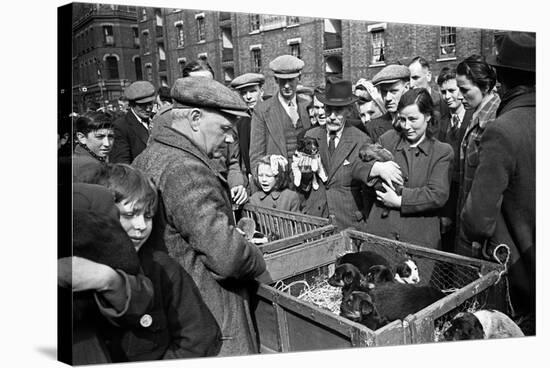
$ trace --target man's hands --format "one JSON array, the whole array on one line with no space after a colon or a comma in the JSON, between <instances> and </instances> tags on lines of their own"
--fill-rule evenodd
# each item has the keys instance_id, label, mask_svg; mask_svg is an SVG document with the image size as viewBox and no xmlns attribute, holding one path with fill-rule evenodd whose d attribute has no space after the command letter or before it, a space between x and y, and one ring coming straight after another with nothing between
<instances>
[{"instance_id":1,"label":"man's hands","mask_svg":"<svg viewBox=\"0 0 550 368\"><path fill-rule=\"evenodd\" d=\"M231 195L231 196L233 203L239 206L243 204L247 201L248 197L246 190L243 185L239 185L230 189Z\"/></svg>"},{"instance_id":2,"label":"man's hands","mask_svg":"<svg viewBox=\"0 0 550 368\"><path fill-rule=\"evenodd\" d=\"M122 277L113 269L106 265L94 262L84 258L78 257L65 257L58 260L58 284L63 287L71 287L74 292L89 290L94 290L99 292L107 290L111 288L113 284L121 281Z\"/></svg>"}]
</instances>

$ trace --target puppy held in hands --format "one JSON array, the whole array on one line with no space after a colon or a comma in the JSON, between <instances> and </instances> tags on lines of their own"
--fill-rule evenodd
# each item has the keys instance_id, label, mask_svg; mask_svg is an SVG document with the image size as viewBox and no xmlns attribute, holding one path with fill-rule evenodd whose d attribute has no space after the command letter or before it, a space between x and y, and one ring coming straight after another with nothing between
<instances>
[{"instance_id":1,"label":"puppy held in hands","mask_svg":"<svg viewBox=\"0 0 550 368\"><path fill-rule=\"evenodd\" d=\"M312 188L318 191L319 185L317 178L318 177L325 183L328 177L322 164L319 152L319 145L315 138L309 137L304 137L298 140L297 150L295 152L292 159L291 168L293 176L293 182L296 187L304 191L308 191ZM302 163L307 160L309 163L306 168Z\"/></svg>"},{"instance_id":2,"label":"puppy held in hands","mask_svg":"<svg viewBox=\"0 0 550 368\"><path fill-rule=\"evenodd\" d=\"M366 144L360 149L359 154L360 159L365 162L375 161L382 162L393 161L394 157L390 151L384 148L378 143L374 143L372 144ZM373 185L373 189L377 191L386 192L382 184L383 180L377 177ZM392 182L393 186L397 195L400 196L402 195L403 185L397 184L396 182ZM389 215L389 211L387 208L382 212L381 216L385 218ZM405 182L408 179L404 178Z\"/></svg>"}]
</instances>

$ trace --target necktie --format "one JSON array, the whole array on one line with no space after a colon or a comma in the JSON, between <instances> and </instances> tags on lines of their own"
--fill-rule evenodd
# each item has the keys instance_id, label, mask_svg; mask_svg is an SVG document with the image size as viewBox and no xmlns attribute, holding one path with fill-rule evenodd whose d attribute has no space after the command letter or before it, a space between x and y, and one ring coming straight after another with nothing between
<instances>
[{"instance_id":1,"label":"necktie","mask_svg":"<svg viewBox=\"0 0 550 368\"><path fill-rule=\"evenodd\" d=\"M296 126L297 122L299 119L299 114L298 114L296 106L291 102L289 102L288 107L289 107L288 112L289 110L289 115L291 119L293 125Z\"/></svg>"},{"instance_id":2,"label":"necktie","mask_svg":"<svg viewBox=\"0 0 550 368\"><path fill-rule=\"evenodd\" d=\"M329 132L329 148L328 146L329 153L332 157L332 155L334 152L335 148L335 144L336 134L335 132L331 132L330 134Z\"/></svg>"},{"instance_id":3,"label":"necktie","mask_svg":"<svg viewBox=\"0 0 550 368\"><path fill-rule=\"evenodd\" d=\"M458 115L456 114L452 114L451 122L451 126L453 129L457 129L460 123L460 119Z\"/></svg>"}]
</instances>

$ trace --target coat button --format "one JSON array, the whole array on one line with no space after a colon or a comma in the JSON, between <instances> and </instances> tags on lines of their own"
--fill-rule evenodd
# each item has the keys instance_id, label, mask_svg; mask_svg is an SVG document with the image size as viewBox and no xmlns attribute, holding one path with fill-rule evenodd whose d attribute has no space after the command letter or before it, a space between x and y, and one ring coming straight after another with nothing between
<instances>
[{"instance_id":1,"label":"coat button","mask_svg":"<svg viewBox=\"0 0 550 368\"><path fill-rule=\"evenodd\" d=\"M153 321L152 317L148 314L144 314L140 319L140 324L141 326L146 328L151 326Z\"/></svg>"}]
</instances>

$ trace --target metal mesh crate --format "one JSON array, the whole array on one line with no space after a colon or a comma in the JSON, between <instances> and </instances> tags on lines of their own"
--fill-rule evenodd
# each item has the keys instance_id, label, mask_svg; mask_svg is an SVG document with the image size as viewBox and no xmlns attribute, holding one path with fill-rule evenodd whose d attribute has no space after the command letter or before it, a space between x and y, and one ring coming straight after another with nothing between
<instances>
[{"instance_id":1,"label":"metal mesh crate","mask_svg":"<svg viewBox=\"0 0 550 368\"><path fill-rule=\"evenodd\" d=\"M474 307L483 308L495 308L505 311L503 282L499 282L503 267L498 264L442 252L351 230L346 230L322 239L292 247L265 257L272 280L295 285L284 292L276 288L275 282L269 285L261 284L255 298L255 318L263 351L299 351L347 347L396 345L437 341L440 329L456 312ZM418 264L421 281L419 285L431 285L445 291L446 296L433 304L401 320L395 321L375 331L344 318L330 311L298 298L305 287L303 281L312 284L328 277L333 273L335 259L343 253L370 250L382 254L391 262L396 262L405 256L411 258Z\"/></svg>"}]
</instances>

